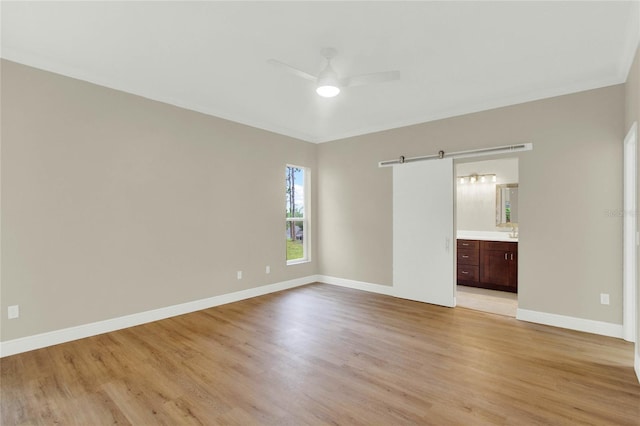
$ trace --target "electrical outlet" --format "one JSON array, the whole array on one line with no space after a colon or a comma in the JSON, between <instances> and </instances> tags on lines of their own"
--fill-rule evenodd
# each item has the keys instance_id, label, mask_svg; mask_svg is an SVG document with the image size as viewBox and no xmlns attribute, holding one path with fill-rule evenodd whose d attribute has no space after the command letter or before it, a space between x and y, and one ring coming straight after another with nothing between
<instances>
[{"instance_id":1,"label":"electrical outlet","mask_svg":"<svg viewBox=\"0 0 640 426\"><path fill-rule=\"evenodd\" d=\"M11 305L13 306L8 306L8 319L14 319L19 318L19 305Z\"/></svg>"},{"instance_id":2,"label":"electrical outlet","mask_svg":"<svg viewBox=\"0 0 640 426\"><path fill-rule=\"evenodd\" d=\"M600 303L604 305L609 305L610 303L609 294L601 293L600 296Z\"/></svg>"},{"instance_id":3,"label":"electrical outlet","mask_svg":"<svg viewBox=\"0 0 640 426\"><path fill-rule=\"evenodd\" d=\"M240 280L242 279L242 271L237 271L237 279Z\"/></svg>"},{"instance_id":4,"label":"electrical outlet","mask_svg":"<svg viewBox=\"0 0 640 426\"><path fill-rule=\"evenodd\" d=\"M271 274L270 273L271 270L269 265L267 265L265 269L265 273L267 274Z\"/></svg>"}]
</instances>

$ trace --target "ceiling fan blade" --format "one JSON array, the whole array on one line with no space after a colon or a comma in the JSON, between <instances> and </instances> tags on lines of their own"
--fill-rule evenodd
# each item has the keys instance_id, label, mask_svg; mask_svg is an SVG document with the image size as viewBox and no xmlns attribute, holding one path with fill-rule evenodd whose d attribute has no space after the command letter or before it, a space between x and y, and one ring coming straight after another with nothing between
<instances>
[{"instance_id":1,"label":"ceiling fan blade","mask_svg":"<svg viewBox=\"0 0 640 426\"><path fill-rule=\"evenodd\" d=\"M372 84L390 81L399 80L400 78L400 72L396 70L392 71L380 72L374 73L361 75L349 77L340 81L344 87L351 86L355 86Z\"/></svg>"},{"instance_id":2,"label":"ceiling fan blade","mask_svg":"<svg viewBox=\"0 0 640 426\"><path fill-rule=\"evenodd\" d=\"M269 59L267 62L270 64L283 69L288 72L295 75L308 80L315 81L317 80L317 77L298 69L287 64L274 59Z\"/></svg>"}]
</instances>

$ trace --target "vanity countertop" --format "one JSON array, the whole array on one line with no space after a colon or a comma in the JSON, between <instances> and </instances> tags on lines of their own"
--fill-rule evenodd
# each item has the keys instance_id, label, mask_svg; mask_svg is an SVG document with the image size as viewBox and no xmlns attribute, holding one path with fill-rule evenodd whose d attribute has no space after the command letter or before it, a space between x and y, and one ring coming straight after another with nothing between
<instances>
[{"instance_id":1,"label":"vanity countertop","mask_svg":"<svg viewBox=\"0 0 640 426\"><path fill-rule=\"evenodd\" d=\"M457 233L457 239L479 240L486 241L498 241L515 242L519 242L517 237L514 238L509 236L509 231L505 232L495 231L468 231L458 230Z\"/></svg>"}]
</instances>

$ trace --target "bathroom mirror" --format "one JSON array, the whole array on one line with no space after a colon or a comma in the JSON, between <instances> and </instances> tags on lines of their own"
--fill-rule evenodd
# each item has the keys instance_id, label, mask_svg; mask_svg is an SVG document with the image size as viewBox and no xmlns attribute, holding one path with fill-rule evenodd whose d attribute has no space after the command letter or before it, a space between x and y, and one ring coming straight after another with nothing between
<instances>
[{"instance_id":1,"label":"bathroom mirror","mask_svg":"<svg viewBox=\"0 0 640 426\"><path fill-rule=\"evenodd\" d=\"M496 185L496 226L501 227L513 227L518 226L518 183L511 183L509 184L500 184Z\"/></svg>"}]
</instances>

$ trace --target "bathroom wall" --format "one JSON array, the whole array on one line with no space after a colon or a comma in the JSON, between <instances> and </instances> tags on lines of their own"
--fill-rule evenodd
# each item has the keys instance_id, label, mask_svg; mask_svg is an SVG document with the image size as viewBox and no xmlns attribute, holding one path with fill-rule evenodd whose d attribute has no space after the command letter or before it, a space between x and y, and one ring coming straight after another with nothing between
<instances>
[{"instance_id":1,"label":"bathroom wall","mask_svg":"<svg viewBox=\"0 0 640 426\"><path fill-rule=\"evenodd\" d=\"M475 174L496 174L496 182L483 182L470 183L467 179L461 184L457 178L457 192L456 211L457 229L463 231L509 231L511 228L500 228L495 226L496 206L496 184L518 183L518 158L512 158L501 159L461 163L456 165L456 176L469 176Z\"/></svg>"}]
</instances>

